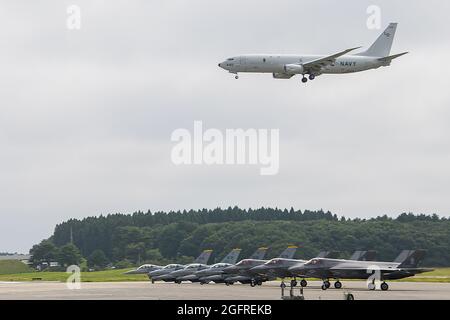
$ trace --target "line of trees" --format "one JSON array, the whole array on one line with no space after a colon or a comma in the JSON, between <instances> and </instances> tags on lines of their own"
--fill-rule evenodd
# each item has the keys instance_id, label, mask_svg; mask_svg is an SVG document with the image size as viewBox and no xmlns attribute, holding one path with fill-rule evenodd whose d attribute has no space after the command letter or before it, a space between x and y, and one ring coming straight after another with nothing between
<instances>
[{"instance_id":1,"label":"line of trees","mask_svg":"<svg viewBox=\"0 0 450 320\"><path fill-rule=\"evenodd\" d=\"M90 267L101 268L111 263L121 267L147 262L162 264L173 262L188 263L204 249L213 249L212 262L217 261L233 248L238 247L242 248L242 257L249 256L258 246L270 246L268 256L275 256L289 244L299 244L297 258L311 258L321 250L328 249L341 251L343 258L347 257L355 250L378 250L380 260L392 260L402 249L428 249L428 254L423 264L430 266L450 266L450 220L436 215L426 215L402 214L395 219L385 216L369 219L345 219L324 211L307 211L265 208L244 210L235 208L207 210L147 213L139 212L130 215L120 214L86 218L81 220L71 219L56 226L54 233L50 238L33 247L30 252L35 262L47 259L56 259L62 266L84 256ZM79 256L74 253L78 249Z\"/></svg>"}]
</instances>

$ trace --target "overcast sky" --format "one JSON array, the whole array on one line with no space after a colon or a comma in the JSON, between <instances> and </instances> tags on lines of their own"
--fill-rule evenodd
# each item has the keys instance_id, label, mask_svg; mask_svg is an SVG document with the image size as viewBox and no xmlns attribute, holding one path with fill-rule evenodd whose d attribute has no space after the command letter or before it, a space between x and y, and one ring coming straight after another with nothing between
<instances>
[{"instance_id":1,"label":"overcast sky","mask_svg":"<svg viewBox=\"0 0 450 320\"><path fill-rule=\"evenodd\" d=\"M224 207L237 205L244 208L265 206L302 209L323 209L349 217L371 217L384 214L394 216L403 212L450 214L450 42L450 2L446 1L280 1L205 0L117 1L2 1L0 16L0 251L27 252L32 245L51 235L56 224L68 219L119 212L131 213L137 210L170 210ZM269 75L241 75L239 81L216 65L225 58L244 53L310 53L331 54L350 47L370 45L382 30L368 30L366 8L372 4L380 5L383 30L389 22L399 22L392 53L407 51L412 53L394 61L391 67L349 75L324 75L306 85L301 84L299 77L288 80L275 80ZM280 130L280 170L277 176L260 176L258 166L175 166L171 161L171 133L178 128L192 129L194 120L202 120L204 128L259 128ZM71 3L81 7L81 30L68 30L66 9Z\"/></svg>"}]
</instances>

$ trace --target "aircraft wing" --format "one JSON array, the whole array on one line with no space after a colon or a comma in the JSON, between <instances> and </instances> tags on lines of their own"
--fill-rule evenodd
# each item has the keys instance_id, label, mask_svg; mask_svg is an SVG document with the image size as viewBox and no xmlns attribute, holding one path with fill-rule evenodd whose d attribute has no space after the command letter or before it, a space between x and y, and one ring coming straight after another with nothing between
<instances>
[{"instance_id":1,"label":"aircraft wing","mask_svg":"<svg viewBox=\"0 0 450 320\"><path fill-rule=\"evenodd\" d=\"M321 69L324 67L331 65L335 62L337 58L361 47L356 47L354 48L350 48L332 55L317 59L307 62L303 64L304 69L311 73L315 74L319 73L320 74Z\"/></svg>"}]
</instances>

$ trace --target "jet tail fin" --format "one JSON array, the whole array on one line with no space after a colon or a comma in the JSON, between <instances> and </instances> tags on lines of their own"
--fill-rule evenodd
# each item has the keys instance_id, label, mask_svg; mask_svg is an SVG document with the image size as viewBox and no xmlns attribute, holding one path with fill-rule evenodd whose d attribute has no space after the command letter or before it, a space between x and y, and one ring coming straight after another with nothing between
<instances>
[{"instance_id":1,"label":"jet tail fin","mask_svg":"<svg viewBox=\"0 0 450 320\"><path fill-rule=\"evenodd\" d=\"M326 258L333 259L338 258L338 257L340 253L339 251L322 251L315 257L320 258Z\"/></svg>"},{"instance_id":2,"label":"jet tail fin","mask_svg":"<svg viewBox=\"0 0 450 320\"><path fill-rule=\"evenodd\" d=\"M364 56L381 57L385 57L389 56L393 42L397 26L397 23L390 23L388 27L385 30L369 48L365 51L358 54Z\"/></svg>"},{"instance_id":3,"label":"jet tail fin","mask_svg":"<svg viewBox=\"0 0 450 320\"><path fill-rule=\"evenodd\" d=\"M403 250L400 254L395 260L394 262L398 262L399 263L398 268L416 268L420 261L425 257L426 251L424 250Z\"/></svg>"},{"instance_id":4,"label":"jet tail fin","mask_svg":"<svg viewBox=\"0 0 450 320\"><path fill-rule=\"evenodd\" d=\"M203 264L207 264L210 257L212 253L212 250L205 250L195 259L194 263Z\"/></svg>"},{"instance_id":5,"label":"jet tail fin","mask_svg":"<svg viewBox=\"0 0 450 320\"><path fill-rule=\"evenodd\" d=\"M260 247L262 248L258 248L249 258L250 259L260 260L264 259L266 253L268 249L267 247Z\"/></svg>"},{"instance_id":6,"label":"jet tail fin","mask_svg":"<svg viewBox=\"0 0 450 320\"><path fill-rule=\"evenodd\" d=\"M283 251L280 255L279 258L290 259L292 259L293 258L298 247L296 246L288 246L288 248Z\"/></svg>"},{"instance_id":7,"label":"jet tail fin","mask_svg":"<svg viewBox=\"0 0 450 320\"><path fill-rule=\"evenodd\" d=\"M374 250L369 250L365 251L355 251L350 258L350 260L363 261L374 261L376 257L376 253L378 253Z\"/></svg>"},{"instance_id":8,"label":"jet tail fin","mask_svg":"<svg viewBox=\"0 0 450 320\"><path fill-rule=\"evenodd\" d=\"M225 263L234 264L236 263L238 258L241 251L241 249L233 249L230 253L221 260L221 263Z\"/></svg>"}]
</instances>

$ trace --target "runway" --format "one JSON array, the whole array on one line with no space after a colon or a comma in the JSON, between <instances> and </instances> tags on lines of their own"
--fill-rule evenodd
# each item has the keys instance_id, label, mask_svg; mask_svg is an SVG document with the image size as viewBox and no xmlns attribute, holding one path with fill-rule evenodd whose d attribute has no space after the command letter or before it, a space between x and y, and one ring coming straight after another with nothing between
<instances>
[{"instance_id":1,"label":"runway","mask_svg":"<svg viewBox=\"0 0 450 320\"><path fill-rule=\"evenodd\" d=\"M55 282L0 282L0 300L32 300L36 299L51 300L76 300L80 299L97 300L113 299L148 300L272 300L281 299L281 291L278 282L269 282L253 288L248 285L237 284L230 286L219 284L202 285L195 283L184 283L179 285L171 283L125 282L81 283L81 288L76 290L69 290L65 283ZM304 296L306 300L344 300L344 293L351 292L357 300L425 300L429 299L450 300L450 283L391 282L389 291L368 291L365 282L355 281L346 282L343 289L329 289L324 291L320 288L321 282L311 281L304 290ZM287 289L284 294L290 294Z\"/></svg>"}]
</instances>

